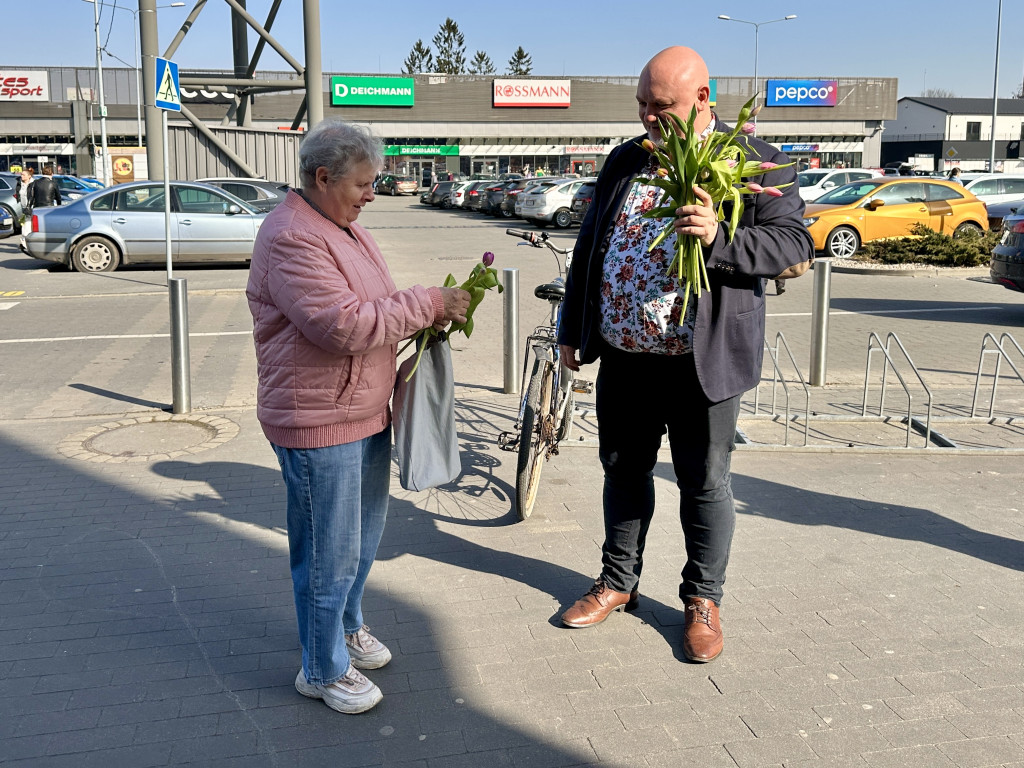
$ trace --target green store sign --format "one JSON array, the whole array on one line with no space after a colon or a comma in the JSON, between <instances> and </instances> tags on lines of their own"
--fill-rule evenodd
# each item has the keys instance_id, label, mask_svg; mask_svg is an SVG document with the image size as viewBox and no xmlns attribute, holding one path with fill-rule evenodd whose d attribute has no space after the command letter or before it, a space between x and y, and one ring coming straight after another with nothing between
<instances>
[{"instance_id":1,"label":"green store sign","mask_svg":"<svg viewBox=\"0 0 1024 768\"><path fill-rule=\"evenodd\" d=\"M384 154L388 156L415 155L428 155L459 156L459 145L387 145Z\"/></svg>"},{"instance_id":2,"label":"green store sign","mask_svg":"<svg viewBox=\"0 0 1024 768\"><path fill-rule=\"evenodd\" d=\"M414 78L376 77L352 77L336 76L331 78L331 106L414 106Z\"/></svg>"}]
</instances>

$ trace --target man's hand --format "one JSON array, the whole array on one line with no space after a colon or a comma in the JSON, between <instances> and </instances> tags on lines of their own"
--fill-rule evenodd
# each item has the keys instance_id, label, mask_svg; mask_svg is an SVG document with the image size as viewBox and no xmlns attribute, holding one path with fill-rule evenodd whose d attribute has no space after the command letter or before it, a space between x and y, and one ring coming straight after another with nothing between
<instances>
[{"instance_id":1,"label":"man's hand","mask_svg":"<svg viewBox=\"0 0 1024 768\"><path fill-rule=\"evenodd\" d=\"M451 322L465 323L467 319L465 314L469 308L471 297L468 292L459 288L440 287L444 305L444 315L441 321L433 325L434 329L439 331L444 329Z\"/></svg>"},{"instance_id":2,"label":"man's hand","mask_svg":"<svg viewBox=\"0 0 1024 768\"><path fill-rule=\"evenodd\" d=\"M676 209L676 219L674 224L677 235L696 235L704 246L712 246L718 231L718 219L710 195L698 186L694 184L693 189L698 200L698 204L682 206Z\"/></svg>"},{"instance_id":3,"label":"man's hand","mask_svg":"<svg viewBox=\"0 0 1024 768\"><path fill-rule=\"evenodd\" d=\"M559 349L561 360L566 367L575 372L579 372L580 368L580 362L577 358L577 349L567 345L559 345Z\"/></svg>"}]
</instances>

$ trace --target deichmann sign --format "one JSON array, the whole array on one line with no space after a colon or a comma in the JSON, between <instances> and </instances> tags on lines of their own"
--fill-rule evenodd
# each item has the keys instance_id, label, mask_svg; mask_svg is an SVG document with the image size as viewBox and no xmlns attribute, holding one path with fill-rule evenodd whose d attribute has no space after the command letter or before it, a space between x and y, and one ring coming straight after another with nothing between
<instances>
[{"instance_id":1,"label":"deichmann sign","mask_svg":"<svg viewBox=\"0 0 1024 768\"><path fill-rule=\"evenodd\" d=\"M48 71L22 71L0 70L0 101L49 101Z\"/></svg>"},{"instance_id":2,"label":"deichmann sign","mask_svg":"<svg viewBox=\"0 0 1024 768\"><path fill-rule=\"evenodd\" d=\"M384 155L389 156L420 155L428 155L459 156L459 146L455 145L389 145L385 147Z\"/></svg>"},{"instance_id":3,"label":"deichmann sign","mask_svg":"<svg viewBox=\"0 0 1024 768\"><path fill-rule=\"evenodd\" d=\"M836 105L837 99L837 80L767 80L767 99L766 106L771 107L791 106L804 107L832 107Z\"/></svg>"},{"instance_id":4,"label":"deichmann sign","mask_svg":"<svg viewBox=\"0 0 1024 768\"><path fill-rule=\"evenodd\" d=\"M570 107L571 80L523 80L495 79L493 83L493 107Z\"/></svg>"},{"instance_id":5,"label":"deichmann sign","mask_svg":"<svg viewBox=\"0 0 1024 768\"><path fill-rule=\"evenodd\" d=\"M413 78L369 77L336 77L331 77L331 102L333 106L414 106L414 86L415 82Z\"/></svg>"}]
</instances>

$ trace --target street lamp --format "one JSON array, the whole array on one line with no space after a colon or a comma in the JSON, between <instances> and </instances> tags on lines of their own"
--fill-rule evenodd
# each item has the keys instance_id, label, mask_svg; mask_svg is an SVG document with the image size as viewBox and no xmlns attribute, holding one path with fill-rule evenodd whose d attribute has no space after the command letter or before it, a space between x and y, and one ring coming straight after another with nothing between
<instances>
[{"instance_id":1,"label":"street lamp","mask_svg":"<svg viewBox=\"0 0 1024 768\"><path fill-rule=\"evenodd\" d=\"M756 95L758 91L758 37L759 27L763 25L796 19L797 15L788 15L783 18L761 22L755 22L733 18L727 15L719 15L717 19L747 24L751 25L755 27L755 44L753 89ZM756 114L752 119L756 127Z\"/></svg>"},{"instance_id":2,"label":"street lamp","mask_svg":"<svg viewBox=\"0 0 1024 768\"><path fill-rule=\"evenodd\" d=\"M95 5L96 25L97 66L100 71L100 86L101 118L105 116L105 109L103 103L102 76L100 61L101 46L99 40L99 5L116 10L124 10L130 12L133 16L135 48L136 86L137 96L137 143L140 148L143 144L142 115L141 63L140 56L138 15L141 9L133 9L94 0L82 0ZM184 7L186 2L173 2L167 5L157 6L155 8L169 8ZM101 131L104 141L103 150L106 155L105 131ZM101 121L101 126L105 125Z\"/></svg>"}]
</instances>

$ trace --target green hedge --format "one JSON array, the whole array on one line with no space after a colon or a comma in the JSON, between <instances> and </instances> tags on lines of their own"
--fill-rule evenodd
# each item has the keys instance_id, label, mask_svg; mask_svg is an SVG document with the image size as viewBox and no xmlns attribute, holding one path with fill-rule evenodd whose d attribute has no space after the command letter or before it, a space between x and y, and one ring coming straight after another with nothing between
<instances>
[{"instance_id":1,"label":"green hedge","mask_svg":"<svg viewBox=\"0 0 1024 768\"><path fill-rule=\"evenodd\" d=\"M890 264L908 263L952 267L984 266L989 263L992 251L999 240L1000 234L997 230L983 233L968 232L956 237L939 233L922 224L914 224L911 230L914 236L881 240L865 244L855 257L859 260Z\"/></svg>"}]
</instances>

